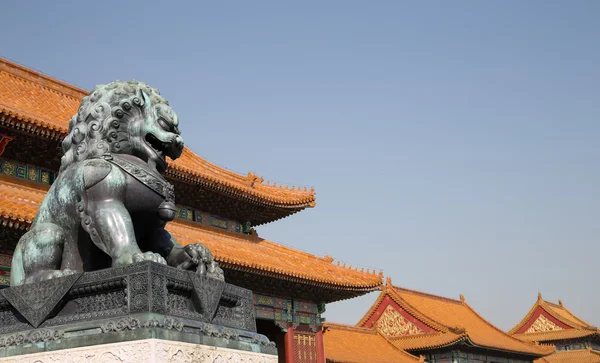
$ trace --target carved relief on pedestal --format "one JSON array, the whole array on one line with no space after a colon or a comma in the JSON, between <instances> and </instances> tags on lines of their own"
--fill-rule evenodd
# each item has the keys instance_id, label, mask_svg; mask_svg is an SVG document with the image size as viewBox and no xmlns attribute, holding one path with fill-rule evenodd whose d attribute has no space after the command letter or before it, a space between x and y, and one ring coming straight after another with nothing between
<instances>
[{"instance_id":1,"label":"carved relief on pedestal","mask_svg":"<svg viewBox=\"0 0 600 363\"><path fill-rule=\"evenodd\" d=\"M67 363L92 362L96 363L125 362L138 363L151 362L150 357L152 350L152 345L150 340L142 341L100 345L80 348L59 350L57 351L29 354L11 357L0 358L0 363L52 363L56 362Z\"/></svg>"},{"instance_id":2,"label":"carved relief on pedestal","mask_svg":"<svg viewBox=\"0 0 600 363\"><path fill-rule=\"evenodd\" d=\"M188 343L175 342L160 340L155 340L155 354L153 362L223 362L258 363L276 363L279 359L274 355L268 355L229 349L213 347Z\"/></svg>"},{"instance_id":3,"label":"carved relief on pedestal","mask_svg":"<svg viewBox=\"0 0 600 363\"><path fill-rule=\"evenodd\" d=\"M551 331L562 330L564 329L562 328L553 322L548 319L543 315L540 314L536 320L529 328L526 332L527 333L531 333Z\"/></svg>"},{"instance_id":4,"label":"carved relief on pedestal","mask_svg":"<svg viewBox=\"0 0 600 363\"><path fill-rule=\"evenodd\" d=\"M424 334L425 332L417 326L408 320L401 314L391 306L388 305L381 316L376 323L376 328L388 337L393 337L407 335Z\"/></svg>"},{"instance_id":5,"label":"carved relief on pedestal","mask_svg":"<svg viewBox=\"0 0 600 363\"><path fill-rule=\"evenodd\" d=\"M119 362L144 363L162 363L197 362L201 363L218 362L259 363L277 363L277 355L270 355L202 345L154 339L117 343L39 353L4 358L0 358L0 363L51 363L55 362L70 363L88 362L101 363Z\"/></svg>"}]
</instances>

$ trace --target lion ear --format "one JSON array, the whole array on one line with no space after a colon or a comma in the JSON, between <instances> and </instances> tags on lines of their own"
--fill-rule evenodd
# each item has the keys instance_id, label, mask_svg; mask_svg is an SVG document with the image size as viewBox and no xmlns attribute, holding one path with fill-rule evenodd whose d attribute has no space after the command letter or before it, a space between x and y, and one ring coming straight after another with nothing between
<instances>
[{"instance_id":1,"label":"lion ear","mask_svg":"<svg viewBox=\"0 0 600 363\"><path fill-rule=\"evenodd\" d=\"M146 111L150 110L152 106L151 103L150 98L141 88L139 92L142 94L140 96L143 101L144 108Z\"/></svg>"}]
</instances>

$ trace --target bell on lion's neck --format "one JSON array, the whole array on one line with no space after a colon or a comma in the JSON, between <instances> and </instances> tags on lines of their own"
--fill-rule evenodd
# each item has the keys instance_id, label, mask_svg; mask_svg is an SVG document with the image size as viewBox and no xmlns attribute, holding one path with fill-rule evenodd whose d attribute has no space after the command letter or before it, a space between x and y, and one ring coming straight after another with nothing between
<instances>
[{"instance_id":1,"label":"bell on lion's neck","mask_svg":"<svg viewBox=\"0 0 600 363\"><path fill-rule=\"evenodd\" d=\"M168 222L173 220L175 217L176 211L176 207L174 203L170 201L163 201L159 206L157 210L159 216L161 220Z\"/></svg>"}]
</instances>

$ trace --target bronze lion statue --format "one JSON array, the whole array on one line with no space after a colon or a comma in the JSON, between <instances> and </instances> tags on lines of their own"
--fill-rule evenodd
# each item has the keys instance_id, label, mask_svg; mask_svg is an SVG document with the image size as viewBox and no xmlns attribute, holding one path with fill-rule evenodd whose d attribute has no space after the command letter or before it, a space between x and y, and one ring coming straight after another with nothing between
<instances>
[{"instance_id":1,"label":"bronze lion statue","mask_svg":"<svg viewBox=\"0 0 600 363\"><path fill-rule=\"evenodd\" d=\"M127 265L141 261L148 260L184 269L195 269L198 273L223 280L223 272L213 259L209 250L200 244L181 246L164 228L167 222L173 220L176 212L173 187L162 175L167 167L167 156L174 160L182 154L184 144L180 134L178 117L157 90L141 82L133 81L116 81L107 85L98 85L91 94L83 99L77 114L69 121L69 132L62 144L64 154L58 176L45 197L29 231L22 236L16 247L12 262L11 285L19 285L80 272Z\"/></svg>"}]
</instances>

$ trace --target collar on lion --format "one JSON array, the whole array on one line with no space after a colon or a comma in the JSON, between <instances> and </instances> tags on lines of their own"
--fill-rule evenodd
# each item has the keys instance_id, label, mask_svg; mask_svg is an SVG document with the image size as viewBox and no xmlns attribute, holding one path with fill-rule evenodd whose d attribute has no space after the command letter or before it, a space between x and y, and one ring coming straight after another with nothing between
<instances>
[{"instance_id":1,"label":"collar on lion","mask_svg":"<svg viewBox=\"0 0 600 363\"><path fill-rule=\"evenodd\" d=\"M174 190L174 186L163 177L154 173L143 167L130 161L118 156L118 154L104 154L101 158L115 165L147 187L155 192L164 198L164 200L159 206L157 210L161 219L165 221L170 221L174 219L176 212L176 208L174 202L175 197Z\"/></svg>"}]
</instances>

